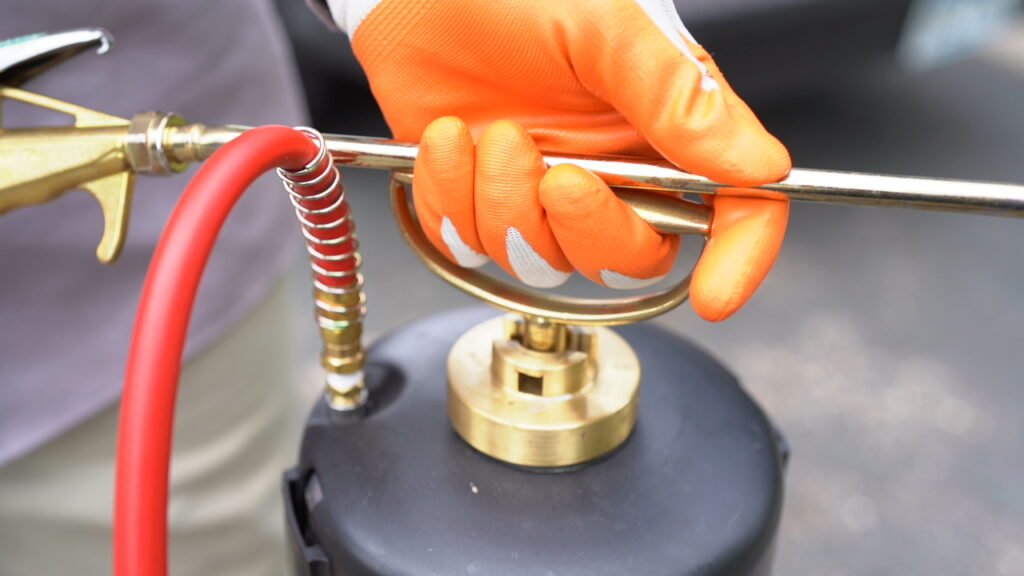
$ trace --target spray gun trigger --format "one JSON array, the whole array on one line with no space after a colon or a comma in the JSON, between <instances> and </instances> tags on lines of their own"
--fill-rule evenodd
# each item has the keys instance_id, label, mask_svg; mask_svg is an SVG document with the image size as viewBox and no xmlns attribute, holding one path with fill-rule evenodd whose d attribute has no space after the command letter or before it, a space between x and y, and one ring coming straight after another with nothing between
<instances>
[{"instance_id":1,"label":"spray gun trigger","mask_svg":"<svg viewBox=\"0 0 1024 576\"><path fill-rule=\"evenodd\" d=\"M102 211L104 220L104 231L100 242L96 250L97 259L104 264L111 264L119 256L127 231L128 217L130 209L134 179L134 172L124 171L92 181L81 186L85 190L91 193L98 202Z\"/></svg>"}]
</instances>

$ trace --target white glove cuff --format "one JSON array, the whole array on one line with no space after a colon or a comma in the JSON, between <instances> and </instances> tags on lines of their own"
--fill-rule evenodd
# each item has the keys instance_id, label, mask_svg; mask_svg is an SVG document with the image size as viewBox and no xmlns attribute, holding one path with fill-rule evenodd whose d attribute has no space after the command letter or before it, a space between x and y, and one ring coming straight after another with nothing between
<instances>
[{"instance_id":1,"label":"white glove cuff","mask_svg":"<svg viewBox=\"0 0 1024 576\"><path fill-rule=\"evenodd\" d=\"M382 0L327 0L327 4L330 10L332 18L340 30L344 31L351 39L357 28L372 9L376 7Z\"/></svg>"}]
</instances>

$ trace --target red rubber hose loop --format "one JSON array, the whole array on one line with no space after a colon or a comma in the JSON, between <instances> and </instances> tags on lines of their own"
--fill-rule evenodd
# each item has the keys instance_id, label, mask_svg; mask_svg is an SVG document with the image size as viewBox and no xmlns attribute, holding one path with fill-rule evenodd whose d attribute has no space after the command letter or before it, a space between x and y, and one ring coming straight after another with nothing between
<instances>
[{"instance_id":1,"label":"red rubber hose loop","mask_svg":"<svg viewBox=\"0 0 1024 576\"><path fill-rule=\"evenodd\" d=\"M114 576L165 576L167 572L167 503L173 414L180 366L189 317L202 272L222 224L238 198L257 177L275 167L298 171L317 154L317 145L304 134L283 126L267 126L249 130L225 145L204 164L183 193L169 219L155 251L142 291L132 338L121 405L117 455L114 530Z\"/></svg>"}]
</instances>

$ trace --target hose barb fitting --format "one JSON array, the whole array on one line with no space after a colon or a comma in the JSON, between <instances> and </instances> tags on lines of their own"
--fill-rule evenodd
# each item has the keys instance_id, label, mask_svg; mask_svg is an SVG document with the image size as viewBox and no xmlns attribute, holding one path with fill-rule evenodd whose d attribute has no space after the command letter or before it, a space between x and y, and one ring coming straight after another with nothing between
<instances>
[{"instance_id":1,"label":"hose barb fitting","mask_svg":"<svg viewBox=\"0 0 1024 576\"><path fill-rule=\"evenodd\" d=\"M308 128L296 128L317 143L319 151L315 158L302 169L294 172L278 169L300 224L312 270L315 315L322 341L321 364L327 373L325 389L326 400L332 409L346 412L365 404L367 394L363 374L364 353L361 342L362 320L365 313L365 297L362 291L363 279L358 272L361 259L357 251L358 244L340 173L327 149L325 139L318 131Z\"/></svg>"}]
</instances>

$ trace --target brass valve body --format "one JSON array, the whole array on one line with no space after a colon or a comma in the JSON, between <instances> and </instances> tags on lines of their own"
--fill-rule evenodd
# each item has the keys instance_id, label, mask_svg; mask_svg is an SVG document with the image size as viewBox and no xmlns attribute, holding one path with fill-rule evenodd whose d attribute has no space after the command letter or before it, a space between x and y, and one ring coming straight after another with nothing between
<instances>
[{"instance_id":1,"label":"brass valve body","mask_svg":"<svg viewBox=\"0 0 1024 576\"><path fill-rule=\"evenodd\" d=\"M509 316L493 319L476 326L461 337L453 347L448 359L448 405L451 422L462 438L476 449L496 459L517 465L533 467L561 467L575 465L604 455L625 441L635 426L637 394L640 378L640 367L637 357L627 342L608 328L584 328L553 323L543 319Z\"/></svg>"}]
</instances>

